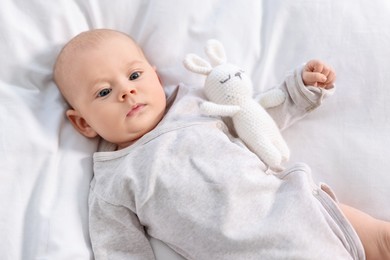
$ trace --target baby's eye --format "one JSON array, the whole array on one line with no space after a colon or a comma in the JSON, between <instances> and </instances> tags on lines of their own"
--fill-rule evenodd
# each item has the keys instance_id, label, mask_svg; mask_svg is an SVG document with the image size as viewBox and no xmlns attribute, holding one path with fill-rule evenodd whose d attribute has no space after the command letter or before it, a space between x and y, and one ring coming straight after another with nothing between
<instances>
[{"instance_id":1,"label":"baby's eye","mask_svg":"<svg viewBox=\"0 0 390 260\"><path fill-rule=\"evenodd\" d=\"M135 72L133 73L129 76L129 80L135 80L141 76L141 73L139 72Z\"/></svg>"},{"instance_id":2,"label":"baby's eye","mask_svg":"<svg viewBox=\"0 0 390 260\"><path fill-rule=\"evenodd\" d=\"M109 88L107 88L102 90L98 93L98 97L103 97L108 95L113 90Z\"/></svg>"}]
</instances>

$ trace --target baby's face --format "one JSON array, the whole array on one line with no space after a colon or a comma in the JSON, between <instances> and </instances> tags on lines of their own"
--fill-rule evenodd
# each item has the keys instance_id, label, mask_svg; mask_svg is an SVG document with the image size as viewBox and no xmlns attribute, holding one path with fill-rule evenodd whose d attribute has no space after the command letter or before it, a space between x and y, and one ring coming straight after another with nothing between
<instances>
[{"instance_id":1,"label":"baby's face","mask_svg":"<svg viewBox=\"0 0 390 260\"><path fill-rule=\"evenodd\" d=\"M98 135L110 142L117 144L119 149L126 147L151 130L159 123L165 111L166 99L164 91L154 67L151 66L142 53L132 40L122 35L118 35L106 39L93 48L78 53L71 65L72 77L69 81L73 92L72 104L74 109L74 113L78 114L89 129L88 134L82 133L90 137Z\"/></svg>"}]
</instances>

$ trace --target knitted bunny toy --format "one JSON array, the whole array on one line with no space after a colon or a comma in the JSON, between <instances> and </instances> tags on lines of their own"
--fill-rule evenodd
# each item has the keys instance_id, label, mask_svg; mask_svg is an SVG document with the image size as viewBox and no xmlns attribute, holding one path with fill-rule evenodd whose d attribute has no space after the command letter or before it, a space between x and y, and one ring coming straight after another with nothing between
<instances>
[{"instance_id":1,"label":"knitted bunny toy","mask_svg":"<svg viewBox=\"0 0 390 260\"><path fill-rule=\"evenodd\" d=\"M205 51L212 64L195 54L187 54L184 60L184 66L190 71L207 76L204 87L205 94L209 101L201 103L200 108L203 114L211 116L222 116L231 117L237 134L246 145L252 151L267 165L274 170L278 171L283 170L282 163L288 160L289 156L289 149L280 133L279 128L265 109L271 107L279 105L284 102L286 97L284 91L277 89L263 93L258 104L252 97L252 83L249 77L238 67L232 64L226 62L226 57L224 48L222 44L216 40L208 40Z\"/></svg>"}]
</instances>

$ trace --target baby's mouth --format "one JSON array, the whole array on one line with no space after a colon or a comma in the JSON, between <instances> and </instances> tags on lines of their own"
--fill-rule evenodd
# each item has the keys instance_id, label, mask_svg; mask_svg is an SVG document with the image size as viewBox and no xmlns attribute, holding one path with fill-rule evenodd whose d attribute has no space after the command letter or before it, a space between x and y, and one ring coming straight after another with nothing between
<instances>
[{"instance_id":1,"label":"baby's mouth","mask_svg":"<svg viewBox=\"0 0 390 260\"><path fill-rule=\"evenodd\" d=\"M137 114L145 107L145 104L136 104L132 106L130 110L127 114L126 116L129 117L135 116Z\"/></svg>"}]
</instances>

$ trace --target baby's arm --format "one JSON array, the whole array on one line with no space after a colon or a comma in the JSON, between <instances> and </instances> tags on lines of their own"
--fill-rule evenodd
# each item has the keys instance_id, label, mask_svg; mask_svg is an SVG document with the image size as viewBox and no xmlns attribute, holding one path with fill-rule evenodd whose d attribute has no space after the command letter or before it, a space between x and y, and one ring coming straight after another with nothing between
<instances>
[{"instance_id":1,"label":"baby's arm","mask_svg":"<svg viewBox=\"0 0 390 260\"><path fill-rule=\"evenodd\" d=\"M331 67L320 61L314 60L288 74L283 82L277 87L286 94L285 102L275 107L268 108L267 110L281 130L285 129L308 114L311 111L315 109L322 104L322 101L329 96L332 95L335 89L334 87L335 75L334 71ZM324 82L320 82L322 75L327 78ZM257 98L260 104L259 96Z\"/></svg>"},{"instance_id":2,"label":"baby's arm","mask_svg":"<svg viewBox=\"0 0 390 260\"><path fill-rule=\"evenodd\" d=\"M155 258L151 245L145 234L144 228L140 223L136 215L129 209L125 207L111 204L102 200L91 191L89 201L89 220L90 236L94 255L96 260L103 259L141 259L154 260Z\"/></svg>"}]
</instances>

